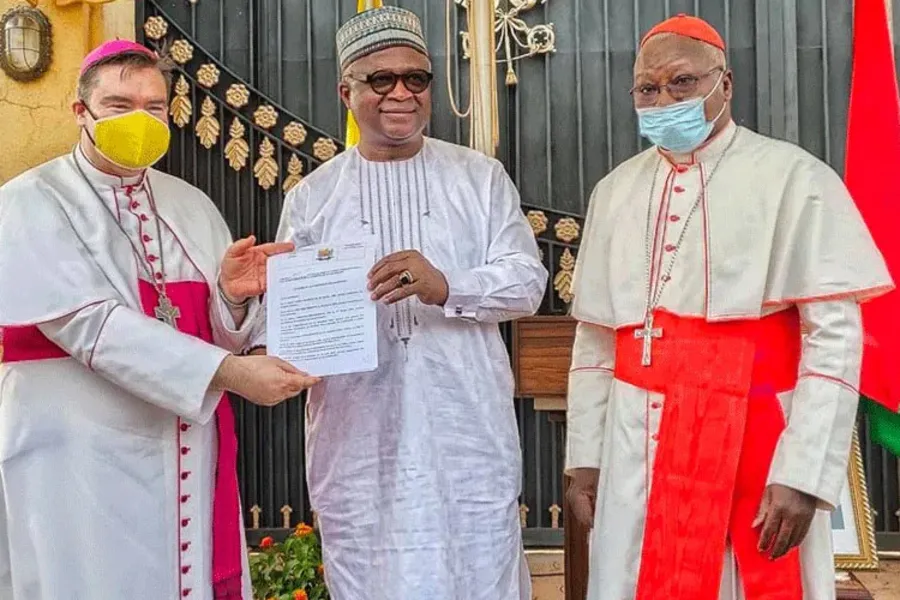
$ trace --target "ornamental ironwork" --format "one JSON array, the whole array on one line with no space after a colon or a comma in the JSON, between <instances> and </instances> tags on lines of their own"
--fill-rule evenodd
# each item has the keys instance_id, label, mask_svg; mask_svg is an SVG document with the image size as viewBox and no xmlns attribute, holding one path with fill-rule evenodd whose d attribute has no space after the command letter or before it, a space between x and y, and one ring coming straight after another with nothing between
<instances>
[{"instance_id":1,"label":"ornamental ironwork","mask_svg":"<svg viewBox=\"0 0 900 600\"><path fill-rule=\"evenodd\" d=\"M553 23L530 25L523 19L523 15L538 6L546 4L548 0L494 0L496 47L498 64L506 65L506 84L513 87L519 83L513 64L517 61L537 55L556 52L556 36ZM469 59L469 32L460 32L464 58ZM455 0L456 4L468 10L470 0Z\"/></svg>"}]
</instances>

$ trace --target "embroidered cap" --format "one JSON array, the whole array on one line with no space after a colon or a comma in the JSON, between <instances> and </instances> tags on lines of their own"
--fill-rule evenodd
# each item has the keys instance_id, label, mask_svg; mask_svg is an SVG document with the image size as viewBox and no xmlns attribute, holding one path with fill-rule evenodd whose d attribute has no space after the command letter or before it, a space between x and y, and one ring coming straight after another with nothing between
<instances>
[{"instance_id":1,"label":"embroidered cap","mask_svg":"<svg viewBox=\"0 0 900 600\"><path fill-rule=\"evenodd\" d=\"M124 54L136 53L143 54L154 59L158 58L157 53L142 45L132 41L126 40L112 40L102 44L87 55L83 60L80 71L80 76L83 76L86 71L99 62L113 56Z\"/></svg>"},{"instance_id":2,"label":"embroidered cap","mask_svg":"<svg viewBox=\"0 0 900 600\"><path fill-rule=\"evenodd\" d=\"M359 13L347 21L337 32L336 39L340 66L342 70L349 64L365 56L384 49L400 46L410 47L428 56L428 50L419 18L412 11L392 6L384 6Z\"/></svg>"},{"instance_id":3,"label":"embroidered cap","mask_svg":"<svg viewBox=\"0 0 900 600\"><path fill-rule=\"evenodd\" d=\"M687 37L709 44L723 51L727 49L721 36L716 29L703 19L685 14L679 14L654 26L644 37L641 42L641 48L652 37L659 34L670 33Z\"/></svg>"}]
</instances>

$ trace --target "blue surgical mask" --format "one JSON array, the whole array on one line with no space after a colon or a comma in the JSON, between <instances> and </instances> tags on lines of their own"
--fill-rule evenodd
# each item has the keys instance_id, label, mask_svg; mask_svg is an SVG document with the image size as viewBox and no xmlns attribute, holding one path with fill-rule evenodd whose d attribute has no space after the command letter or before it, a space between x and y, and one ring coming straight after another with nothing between
<instances>
[{"instance_id":1,"label":"blue surgical mask","mask_svg":"<svg viewBox=\"0 0 900 600\"><path fill-rule=\"evenodd\" d=\"M706 121L705 110L705 101L710 98L722 81L724 73L718 79L716 84L707 96L688 100L663 107L652 107L636 109L639 121L640 134L663 149L676 153L690 153L702 145L712 132L716 122L726 108L724 103L718 115L711 121Z\"/></svg>"}]
</instances>

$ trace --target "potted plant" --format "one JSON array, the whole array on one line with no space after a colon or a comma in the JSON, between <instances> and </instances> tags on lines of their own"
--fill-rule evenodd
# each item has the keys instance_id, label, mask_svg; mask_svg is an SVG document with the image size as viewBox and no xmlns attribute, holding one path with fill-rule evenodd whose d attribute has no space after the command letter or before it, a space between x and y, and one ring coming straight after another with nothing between
<instances>
[{"instance_id":1,"label":"potted plant","mask_svg":"<svg viewBox=\"0 0 900 600\"><path fill-rule=\"evenodd\" d=\"M301 522L282 543L275 542L273 538L267 537L262 540L257 552L251 553L249 560L254 596L255 600L329 600L329 596L325 583L320 542L313 528Z\"/></svg>"}]
</instances>

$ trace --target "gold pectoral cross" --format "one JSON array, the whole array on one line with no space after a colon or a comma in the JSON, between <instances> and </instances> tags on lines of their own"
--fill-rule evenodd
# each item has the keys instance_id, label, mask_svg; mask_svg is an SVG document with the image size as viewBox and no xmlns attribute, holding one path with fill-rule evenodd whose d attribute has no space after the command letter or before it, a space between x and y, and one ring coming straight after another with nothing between
<instances>
[{"instance_id":1,"label":"gold pectoral cross","mask_svg":"<svg viewBox=\"0 0 900 600\"><path fill-rule=\"evenodd\" d=\"M180 316L180 309L176 306L174 306L168 297L164 294L160 294L159 300L154 310L154 314L157 319L177 330L177 320Z\"/></svg>"},{"instance_id":2,"label":"gold pectoral cross","mask_svg":"<svg viewBox=\"0 0 900 600\"><path fill-rule=\"evenodd\" d=\"M634 332L634 339L643 339L641 365L646 367L651 365L652 340L655 338L662 338L664 331L660 328L653 328L653 314L647 316L643 329L639 329Z\"/></svg>"}]
</instances>

